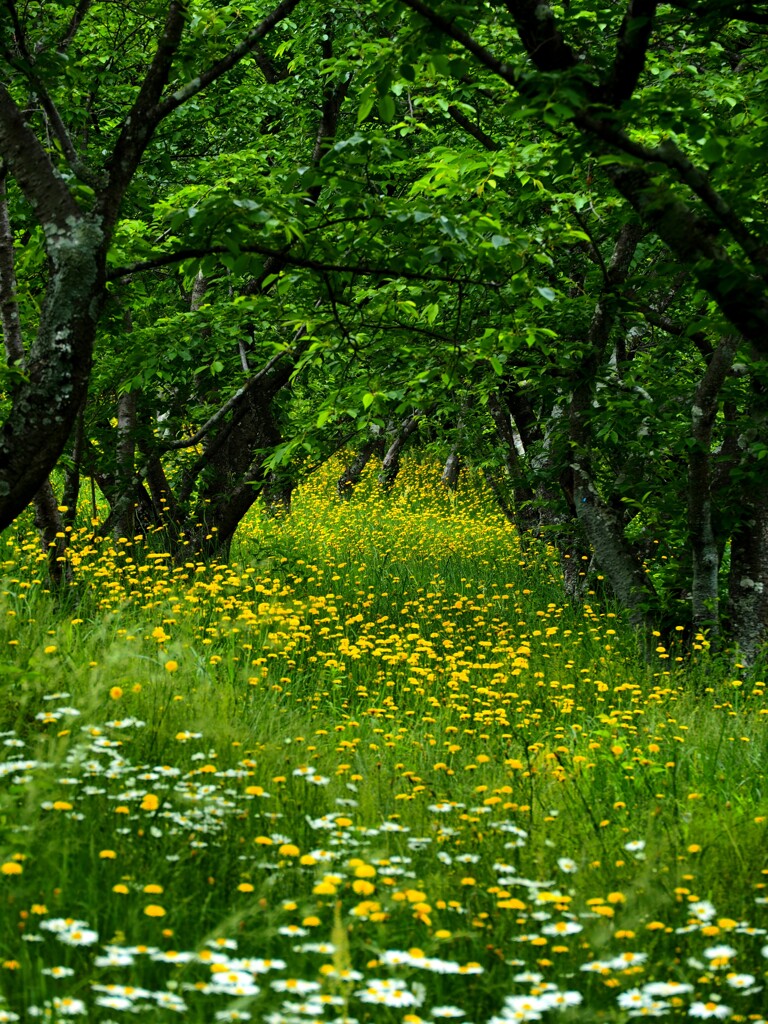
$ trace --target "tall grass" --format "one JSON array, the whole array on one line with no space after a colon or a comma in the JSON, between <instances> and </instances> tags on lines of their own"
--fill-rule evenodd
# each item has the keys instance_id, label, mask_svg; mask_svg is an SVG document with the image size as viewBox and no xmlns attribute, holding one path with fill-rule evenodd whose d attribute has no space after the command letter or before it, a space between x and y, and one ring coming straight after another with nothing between
<instances>
[{"instance_id":1,"label":"tall grass","mask_svg":"<svg viewBox=\"0 0 768 1024\"><path fill-rule=\"evenodd\" d=\"M0 884L4 909L0 925L1 1020L143 1019L408 1022L454 1018L475 1023L562 1018L619 1022L637 1016L763 1021L766 1013L766 702L761 679L734 677L707 654L705 639L660 641L651 663L638 656L636 637L621 618L590 593L579 608L564 603L554 551L521 542L470 478L455 496L441 491L433 468L413 464L386 498L369 477L350 503L333 496L334 466L300 491L290 518L250 517L228 565L177 564L135 544L92 543L89 523L74 537L74 582L65 598L47 593L43 556L31 531L6 534L0 632L3 665Z\"/></svg>"}]
</instances>

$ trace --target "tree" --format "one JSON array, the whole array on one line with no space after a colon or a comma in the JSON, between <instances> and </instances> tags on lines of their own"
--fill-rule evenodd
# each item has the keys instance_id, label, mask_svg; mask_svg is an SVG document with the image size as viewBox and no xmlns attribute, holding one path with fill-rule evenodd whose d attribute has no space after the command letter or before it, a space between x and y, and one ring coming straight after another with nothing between
<instances>
[{"instance_id":1,"label":"tree","mask_svg":"<svg viewBox=\"0 0 768 1024\"><path fill-rule=\"evenodd\" d=\"M570 597L600 585L643 627L724 631L751 658L763 643L768 613L768 507L760 498L768 438L764 408L768 242L761 216L767 184L755 161L766 126L764 5L627 2L579 2L559 7L527 0L481 6L389 0L332 8L306 1L299 33L282 5L265 18L260 8L193 3L179 11L176 43L154 24L138 26L120 5L69 6L49 4L34 28L15 19L16 49L6 53L12 101L33 111L8 184L20 325L44 338L69 323L74 301L97 348L89 402L82 408L83 381L71 395L83 422L67 464L95 479L111 504L109 527L125 537L150 530L179 557L190 551L223 558L238 523L259 493L282 508L298 475L348 444L356 451L338 485L348 497L363 465L375 454L384 459L383 483L391 482L402 443L420 443L482 470L519 532L557 544ZM92 283L80 285L54 316L35 282L48 259L57 280L59 234L50 242L40 225L45 188L23 187L27 142L33 146L75 226L65 256L84 227L110 233L91 245ZM8 373L9 423L18 422L25 389L41 374L35 341L24 365ZM166 81L137 70L153 39ZM107 63L110 95L95 87L91 67ZM65 445L75 413L70 409L51 448ZM128 110L148 111L141 133L125 117ZM116 46L105 11L119 14Z\"/></svg>"},{"instance_id":2,"label":"tree","mask_svg":"<svg viewBox=\"0 0 768 1024\"><path fill-rule=\"evenodd\" d=\"M108 257L124 202L147 149L164 121L251 55L271 30L297 6L298 0L284 0L253 27L222 47L220 38L201 56L191 28L194 18L189 0L171 0L161 25L164 4L153 4L138 24L131 13L114 4L29 4L22 13L11 0L0 13L5 81L0 83L0 151L3 161L1 177L10 175L25 199L46 256L47 280L39 321L21 373L10 388L10 407L0 431L0 529L14 520L41 487L64 448L86 394L98 319L104 304ZM148 70L137 80L128 73L113 94L101 94L98 69L84 74L79 69L104 55L103 38L110 33L110 16L118 12L120 25L114 45L135 33L153 54ZM119 51L107 60L113 67L119 60ZM64 98L71 106L61 113Z\"/></svg>"},{"instance_id":3,"label":"tree","mask_svg":"<svg viewBox=\"0 0 768 1024\"><path fill-rule=\"evenodd\" d=\"M695 331L659 315L659 296L647 310L647 320L672 329L683 351L693 339L707 364L692 385L691 420L685 445L688 450L687 527L693 621L698 628L718 629L718 572L727 539L731 539L730 626L745 656L753 656L765 636L764 513L760 502L748 501L746 515L729 518L738 503L736 479L753 481L761 469L743 449L736 457L728 432L714 451L712 427L722 405L722 390L738 349L759 394L768 323L768 244L758 211L765 197L764 183L749 177L747 153L758 150L767 112L763 95L765 38L750 26L767 24L765 6L721 2L702 11L691 3L669 4L631 0L622 11L611 5L569 5L563 9L527 0L486 8L479 24L459 5L402 0L417 16L408 26L403 45L405 60L426 50L461 68L454 94L465 102L464 114L473 135L489 150L501 149L490 131L467 118L468 79L476 95L488 88L487 71L509 89L497 105L513 120L530 116L588 178L601 174L605 185L668 250L672 274L689 277L698 289L690 298L699 309ZM617 318L616 275L627 278L632 253L621 259L622 233L633 229L626 212L610 262L596 250L604 269L605 289L595 305L578 374L567 382L567 414L559 416L568 426L568 490L573 510L617 598L639 618L659 616L658 595L649 585L647 567L627 536L627 510L612 509L610 490L596 460L600 429L595 411L609 366L623 376L621 360L609 343ZM730 416L755 415L756 407L730 403ZM716 501L721 503L720 536L714 522ZM637 354L623 344L623 362ZM461 53L472 57L469 71ZM671 87L672 76L684 81Z\"/></svg>"}]
</instances>

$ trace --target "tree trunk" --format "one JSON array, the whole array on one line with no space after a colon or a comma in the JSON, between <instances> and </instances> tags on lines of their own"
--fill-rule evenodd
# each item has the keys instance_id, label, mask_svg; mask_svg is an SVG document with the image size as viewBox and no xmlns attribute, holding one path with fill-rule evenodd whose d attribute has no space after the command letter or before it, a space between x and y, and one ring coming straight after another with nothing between
<instances>
[{"instance_id":1,"label":"tree trunk","mask_svg":"<svg viewBox=\"0 0 768 1024\"><path fill-rule=\"evenodd\" d=\"M124 538L132 542L137 530L135 490L136 488L135 465L136 420L137 398L135 391L121 393L118 402L115 489L115 500L112 507L114 539Z\"/></svg>"},{"instance_id":2,"label":"tree trunk","mask_svg":"<svg viewBox=\"0 0 768 1024\"><path fill-rule=\"evenodd\" d=\"M357 454L347 466L337 482L337 492L341 498L346 500L351 499L354 489L360 481L365 468L373 456L383 451L383 440L378 437L372 437L363 443Z\"/></svg>"},{"instance_id":3,"label":"tree trunk","mask_svg":"<svg viewBox=\"0 0 768 1024\"><path fill-rule=\"evenodd\" d=\"M598 372L606 357L610 334L615 318L615 304L611 293L625 281L643 230L634 220L624 225L618 235L611 258L604 272L605 281L603 291L595 306L589 329L587 351L579 378L574 381L569 410L569 430L572 453L571 465L575 514L594 553L595 559L619 602L629 611L632 621L638 625L646 621L656 602L656 596L642 565L624 536L624 526L619 516L602 497L595 486L590 457L592 446L588 420Z\"/></svg>"},{"instance_id":4,"label":"tree trunk","mask_svg":"<svg viewBox=\"0 0 768 1024\"><path fill-rule=\"evenodd\" d=\"M64 468L64 485L62 497L62 506L67 510L62 513L65 527L71 530L75 524L79 499L81 471L84 452L84 410L81 408L76 421L73 433L72 446L69 463Z\"/></svg>"},{"instance_id":5,"label":"tree trunk","mask_svg":"<svg viewBox=\"0 0 768 1024\"><path fill-rule=\"evenodd\" d=\"M400 458L405 445L417 426L422 414L416 411L406 418L402 423L384 457L381 470L378 479L384 490L389 491L392 487L399 473L401 465Z\"/></svg>"},{"instance_id":6,"label":"tree trunk","mask_svg":"<svg viewBox=\"0 0 768 1024\"><path fill-rule=\"evenodd\" d=\"M601 571L605 576L619 603L629 611L631 620L638 625L646 621L655 604L655 593L641 565L624 537L623 525L614 511L603 502L591 480L586 460L582 457L574 466L574 499L577 518L583 527Z\"/></svg>"},{"instance_id":7,"label":"tree trunk","mask_svg":"<svg viewBox=\"0 0 768 1024\"><path fill-rule=\"evenodd\" d=\"M71 433L80 407L85 398L92 359L92 350L102 291L103 259L100 251L103 239L100 227L90 217L83 217L71 224L67 232L52 232L48 240L51 271L37 334L26 360L26 378L13 389L11 410L0 432L0 530L4 529L29 503L55 465Z\"/></svg>"},{"instance_id":8,"label":"tree trunk","mask_svg":"<svg viewBox=\"0 0 768 1024\"><path fill-rule=\"evenodd\" d=\"M171 542L178 541L180 512L175 496L167 478L161 461L145 433L139 433L139 447L143 457L142 474L146 483L154 508L157 521L163 525L168 533Z\"/></svg>"},{"instance_id":9,"label":"tree trunk","mask_svg":"<svg viewBox=\"0 0 768 1024\"><path fill-rule=\"evenodd\" d=\"M49 477L34 496L34 522L48 559L48 571L51 582L56 586L60 585L70 574L68 570L66 557L67 537L57 499Z\"/></svg>"},{"instance_id":10,"label":"tree trunk","mask_svg":"<svg viewBox=\"0 0 768 1024\"><path fill-rule=\"evenodd\" d=\"M739 658L747 667L753 663L768 635L768 497L760 495L757 499L746 503L744 518L731 540L731 561L729 577L729 608L730 634L736 645Z\"/></svg>"},{"instance_id":11,"label":"tree trunk","mask_svg":"<svg viewBox=\"0 0 768 1024\"><path fill-rule=\"evenodd\" d=\"M691 413L691 432L693 445L690 449L688 471L688 519L689 539L692 556L692 623L695 630L707 630L711 640L719 635L719 588L720 546L713 530L711 491L711 452L712 430L719 404L719 393L735 356L738 344L737 336L730 336L723 339L711 358L708 366L696 390Z\"/></svg>"},{"instance_id":12,"label":"tree trunk","mask_svg":"<svg viewBox=\"0 0 768 1024\"><path fill-rule=\"evenodd\" d=\"M21 323L16 295L17 285L15 269L14 240L7 204L4 175L0 175L0 321L8 366L17 368L21 371L27 370L27 362L21 330ZM34 508L34 522L47 556L50 580L56 585L62 582L66 562L64 553L67 545L67 539L62 518L50 479L47 477L32 497Z\"/></svg>"},{"instance_id":13,"label":"tree trunk","mask_svg":"<svg viewBox=\"0 0 768 1024\"><path fill-rule=\"evenodd\" d=\"M510 412L504 409L495 394L490 393L488 403L488 408L494 423L496 434L501 443L501 456L514 493L515 524L520 532L528 531L538 533L538 516L534 506L535 494L527 478L525 468L518 450Z\"/></svg>"},{"instance_id":14,"label":"tree trunk","mask_svg":"<svg viewBox=\"0 0 768 1024\"><path fill-rule=\"evenodd\" d=\"M444 465L441 477L441 481L442 485L452 492L456 492L461 468L461 464L458 453L456 448L454 447L449 454Z\"/></svg>"},{"instance_id":15,"label":"tree trunk","mask_svg":"<svg viewBox=\"0 0 768 1024\"><path fill-rule=\"evenodd\" d=\"M264 469L265 452L279 444L281 439L273 402L280 389L287 384L293 370L293 363L287 359L267 376L262 387L250 390L234 410L229 421L222 424L208 442L199 463L199 487L190 532L194 549L206 557L227 558L234 532L262 489L269 486L269 475ZM289 490L282 495L283 509L290 496ZM273 491L274 499L280 502L278 486Z\"/></svg>"}]
</instances>

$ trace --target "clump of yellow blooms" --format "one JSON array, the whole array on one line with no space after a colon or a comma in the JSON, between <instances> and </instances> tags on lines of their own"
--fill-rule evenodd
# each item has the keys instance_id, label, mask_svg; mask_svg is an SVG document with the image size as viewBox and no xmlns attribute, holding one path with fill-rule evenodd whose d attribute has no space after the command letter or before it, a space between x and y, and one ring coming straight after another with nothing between
<instances>
[{"instance_id":1,"label":"clump of yellow blooms","mask_svg":"<svg viewBox=\"0 0 768 1024\"><path fill-rule=\"evenodd\" d=\"M431 465L408 464L389 496L376 488L374 468L349 502L334 495L339 464L330 462L296 492L292 516L272 519L255 512L243 524L230 561L207 563L165 557L152 536L132 542L94 541L91 527L74 533L69 557L83 598L76 618L41 626L45 586L36 542L8 538L4 596L9 660L45 684L3 734L12 753L0 772L9 811L30 827L28 842L0 863L12 923L8 936L93 949L100 970L123 971L119 985L95 969L67 996L67 965L50 961L58 999L90 997L126 1010L147 972L171 971L151 997L180 1016L210 996L242 1000L268 1012L290 1014L300 998L317 1016L326 1007L356 1006L358 1019L375 1019L377 1004L397 1008L406 1021L498 1013L514 970L518 1020L592 999L589 1013L609 1016L653 997L643 984L699 985L669 996L682 1015L715 992L722 1007L749 976L742 960L729 982L727 945L708 960L709 944L752 942L752 900L764 901L768 878L760 874L766 817L733 792L732 778L755 784L766 689L744 671L692 699L686 674L708 655L705 635L684 646L683 629L657 636L651 663L639 662L627 625L589 590L578 608L563 601L556 549L522 539L490 505L479 479L452 494L439 488ZM481 973L493 978L465 1008L448 1006L446 979ZM744 874L738 900L719 869L737 827ZM82 1016L77 1003L58 1005L41 989L37 1016ZM682 936L700 946L698 976L677 955ZM6 969L26 969L11 942ZM79 659L81 668L64 690L65 667ZM71 852L65 859L45 845L54 837ZM46 753L35 762L24 746Z\"/></svg>"}]
</instances>

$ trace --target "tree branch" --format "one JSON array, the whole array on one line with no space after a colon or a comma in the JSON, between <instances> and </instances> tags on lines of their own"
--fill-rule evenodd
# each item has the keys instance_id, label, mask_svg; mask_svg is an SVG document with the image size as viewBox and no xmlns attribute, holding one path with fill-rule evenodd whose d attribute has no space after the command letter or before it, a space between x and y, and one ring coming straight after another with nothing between
<instances>
[{"instance_id":1,"label":"tree branch","mask_svg":"<svg viewBox=\"0 0 768 1024\"><path fill-rule=\"evenodd\" d=\"M116 221L122 197L132 178L161 118L158 114L158 105L171 73L172 66L182 38L188 6L188 0L171 0L165 24L157 45L157 49L134 102L122 123L120 133L106 165L108 182L99 195L98 208L104 220L108 234Z\"/></svg>"},{"instance_id":2,"label":"tree branch","mask_svg":"<svg viewBox=\"0 0 768 1024\"><path fill-rule=\"evenodd\" d=\"M454 22L443 17L433 10L420 0L401 0L404 4L420 15L432 25L444 34L458 42L478 59L483 65L496 74L509 84L516 88L520 88L521 82L514 68L499 59L489 50L480 44L466 32L458 27Z\"/></svg>"},{"instance_id":3,"label":"tree branch","mask_svg":"<svg viewBox=\"0 0 768 1024\"><path fill-rule=\"evenodd\" d=\"M559 31L553 12L548 2L544 0L505 0L505 5L514 21L523 46L538 70L546 72L567 70L576 64L576 56Z\"/></svg>"},{"instance_id":4,"label":"tree branch","mask_svg":"<svg viewBox=\"0 0 768 1024\"><path fill-rule=\"evenodd\" d=\"M32 207L39 222L45 228L55 227L62 230L66 229L70 218L79 218L80 211L63 180L56 172L48 155L34 133L25 122L23 114L4 85L0 84L0 151L19 186Z\"/></svg>"},{"instance_id":5,"label":"tree branch","mask_svg":"<svg viewBox=\"0 0 768 1024\"><path fill-rule=\"evenodd\" d=\"M650 148L632 140L622 131L609 122L586 113L576 115L574 120L576 124L620 150L646 163L660 163L677 172L679 177L708 208L737 243L761 276L768 282L768 250L753 235L720 193L712 187L705 173L698 167L670 140L665 140L658 146Z\"/></svg>"},{"instance_id":6,"label":"tree branch","mask_svg":"<svg viewBox=\"0 0 768 1024\"><path fill-rule=\"evenodd\" d=\"M11 54L5 51L7 61L28 80L40 104L72 170L80 180L94 187L98 187L98 176L85 165L77 152L62 118L43 80L35 71L35 61L26 44L22 27L19 21L15 5L12 1L8 6L14 27L15 43L22 61L17 61Z\"/></svg>"},{"instance_id":7,"label":"tree branch","mask_svg":"<svg viewBox=\"0 0 768 1024\"><path fill-rule=\"evenodd\" d=\"M224 57L198 76L161 100L152 111L152 115L157 123L219 78L246 57L267 34L297 6L300 0L284 0L268 15L236 46Z\"/></svg>"},{"instance_id":8,"label":"tree branch","mask_svg":"<svg viewBox=\"0 0 768 1024\"><path fill-rule=\"evenodd\" d=\"M714 237L711 223L700 216L670 189L661 189L644 168L613 167L608 169L608 176L618 191L683 264L690 266L701 287L715 300L724 314L762 356L768 355L768 298L763 281L755 275L740 269Z\"/></svg>"},{"instance_id":9,"label":"tree branch","mask_svg":"<svg viewBox=\"0 0 768 1024\"><path fill-rule=\"evenodd\" d=\"M489 151L499 151L502 147L478 125L470 120L465 114L454 105L448 106L448 113L459 126L468 134L474 138Z\"/></svg>"},{"instance_id":10,"label":"tree branch","mask_svg":"<svg viewBox=\"0 0 768 1024\"><path fill-rule=\"evenodd\" d=\"M334 272L397 279L473 284L493 288L499 287L498 283L480 279L462 278L450 275L437 275L390 267L374 267L361 264L335 264L289 254L289 250L276 250L253 243L239 247L241 252L258 254L277 259L288 265L320 272ZM190 247L109 271L106 276L106 281L114 281L133 274L176 264L189 259L196 259L231 252L231 248L224 245L202 247Z\"/></svg>"},{"instance_id":11,"label":"tree branch","mask_svg":"<svg viewBox=\"0 0 768 1024\"><path fill-rule=\"evenodd\" d=\"M620 28L614 63L604 88L607 102L614 107L618 107L632 96L644 67L647 49L653 28L653 23L659 0L630 0Z\"/></svg>"},{"instance_id":12,"label":"tree branch","mask_svg":"<svg viewBox=\"0 0 768 1024\"><path fill-rule=\"evenodd\" d=\"M252 377L225 402L193 436L175 441L164 441L159 443L157 447L162 450L177 450L193 447L201 441L224 417L231 410L259 383L263 381L275 365L287 356L294 353L290 350L282 350L271 357L257 374Z\"/></svg>"},{"instance_id":13,"label":"tree branch","mask_svg":"<svg viewBox=\"0 0 768 1024\"><path fill-rule=\"evenodd\" d=\"M586 107L571 116L573 125L598 142L600 150L609 152L613 148L634 155L643 163L660 163L677 171L681 178L708 206L755 266L760 277L738 267L722 245L716 242L717 224L704 217L676 195L668 185L656 182L646 168L609 165L606 172L612 184L682 263L690 265L700 284L716 302L727 318L761 355L768 355L768 296L765 290L767 254L717 192L712 189L703 173L674 148L660 146L652 150L633 142L621 131ZM444 34L460 43L490 70L521 92L530 91L532 85L518 81L513 69L479 44L464 31L429 8L420 0L401 0L404 4L420 14ZM549 68L567 70L570 51L561 40L556 39L546 46L541 39L540 61L546 60ZM549 21L547 3L537 4L533 0L504 0L516 20L526 19L539 8L543 9L542 24ZM535 33L527 45L538 45L539 36Z\"/></svg>"},{"instance_id":14,"label":"tree branch","mask_svg":"<svg viewBox=\"0 0 768 1024\"><path fill-rule=\"evenodd\" d=\"M63 53L69 48L84 18L91 6L93 0L80 0L73 14L67 29L57 47L58 52Z\"/></svg>"}]
</instances>

